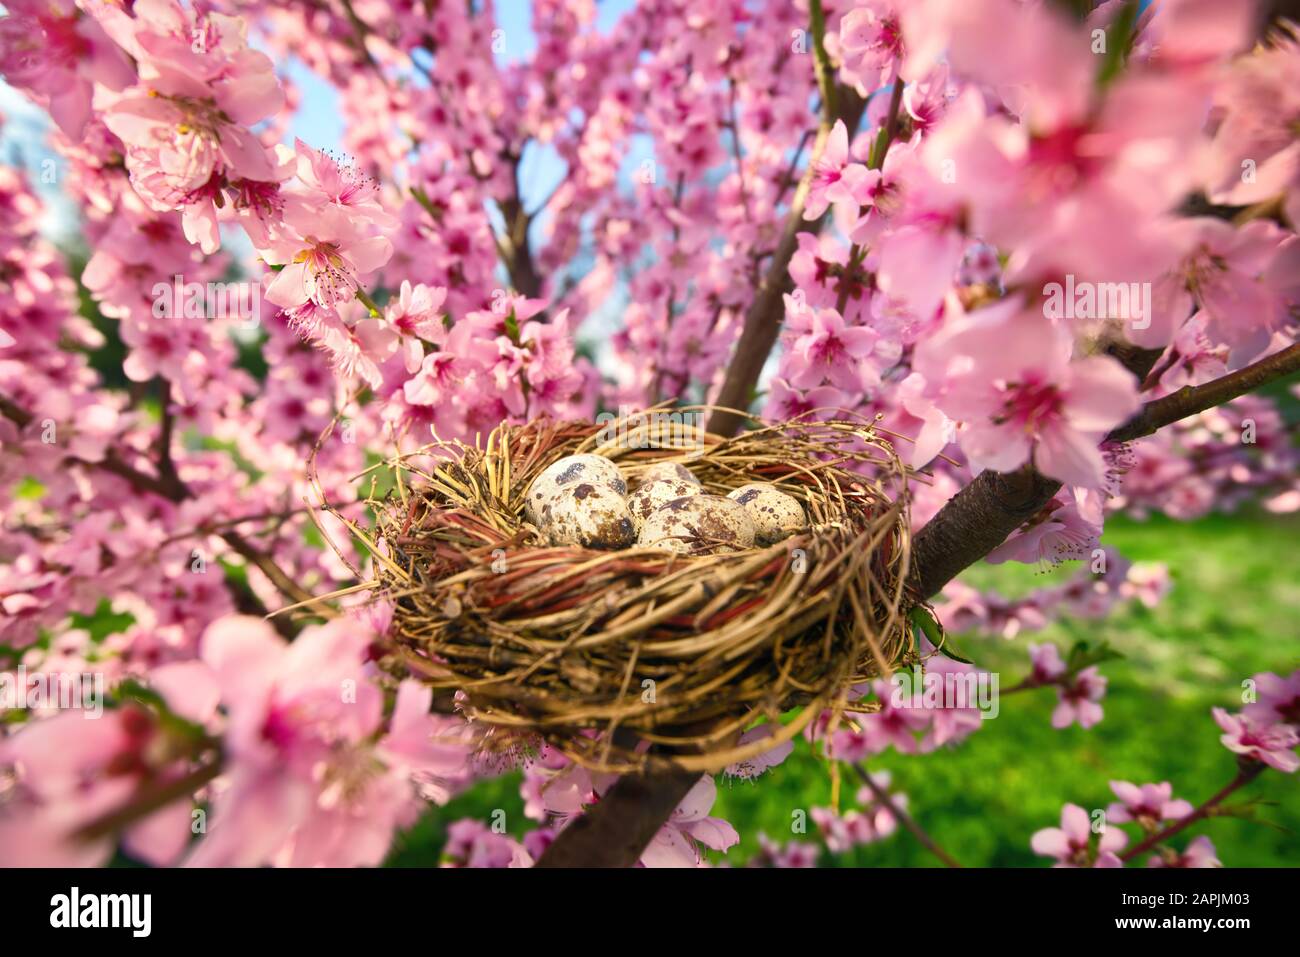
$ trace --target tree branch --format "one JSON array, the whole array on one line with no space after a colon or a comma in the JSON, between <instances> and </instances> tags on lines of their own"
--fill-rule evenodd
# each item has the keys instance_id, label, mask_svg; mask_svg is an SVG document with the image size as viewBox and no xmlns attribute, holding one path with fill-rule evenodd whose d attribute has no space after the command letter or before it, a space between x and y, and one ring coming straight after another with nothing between
<instances>
[{"instance_id":1,"label":"tree branch","mask_svg":"<svg viewBox=\"0 0 1300 957\"><path fill-rule=\"evenodd\" d=\"M168 454L163 475L155 476L143 472L123 459L117 451L109 449L100 461L91 461L69 456L68 461L89 468L96 468L122 478L138 491L154 494L169 501L179 503L192 497L192 491L178 476ZM232 550L263 572L276 588L295 604L311 600L313 596L284 572L270 557L233 529L218 533ZM35 417L4 395L0 395L0 414L14 422L21 429L30 425ZM242 593L237 590L236 599L242 610L270 617L270 612L251 591ZM272 625L287 638L295 637L296 627L281 617L271 618ZM171 425L164 401L163 435L159 437L169 449Z\"/></svg>"},{"instance_id":2,"label":"tree branch","mask_svg":"<svg viewBox=\"0 0 1300 957\"><path fill-rule=\"evenodd\" d=\"M960 572L982 558L1043 507L1060 488L1060 483L1041 474L1030 464L1012 473L983 472L953 497L914 537L912 552L912 587L919 598L931 597ZM1264 384L1300 370L1300 344L1295 344L1241 369L1200 386L1189 387L1144 405L1136 415L1106 436L1109 442L1126 442L1149 435L1163 427L1236 398Z\"/></svg>"},{"instance_id":3,"label":"tree branch","mask_svg":"<svg viewBox=\"0 0 1300 957\"><path fill-rule=\"evenodd\" d=\"M803 212L811 186L812 170L823 150L835 121L844 120L851 137L860 122L866 102L852 90L841 86L835 98L837 109L830 122L821 123L812 149L810 161L793 196L780 239L761 285L746 312L741 334L714 404L721 407L711 415L707 428L718 435L734 435L745 418L729 409L746 409L749 405L752 391L780 332L784 315L783 296L794 288L789 272L789 264L797 248L797 234L804 229L818 233L828 217L824 215L814 222L804 222Z\"/></svg>"},{"instance_id":4,"label":"tree branch","mask_svg":"<svg viewBox=\"0 0 1300 957\"><path fill-rule=\"evenodd\" d=\"M1187 417L1225 403L1272 381L1300 371L1300 343L1288 347L1234 372L1196 387L1186 387L1168 396L1149 402L1133 418L1106 436L1109 442L1123 442L1153 434L1161 428Z\"/></svg>"},{"instance_id":5,"label":"tree branch","mask_svg":"<svg viewBox=\"0 0 1300 957\"><path fill-rule=\"evenodd\" d=\"M962 868L961 864L941 846L909 815L896 804L887 790L879 785L860 764L854 763L851 766L859 778L871 792L875 799L912 833L919 843L950 868Z\"/></svg>"},{"instance_id":6,"label":"tree branch","mask_svg":"<svg viewBox=\"0 0 1300 957\"><path fill-rule=\"evenodd\" d=\"M560 832L535 865L539 867L632 867L637 863L646 846L701 776L697 773L684 771L671 766L660 770L624 775L602 796L601 800Z\"/></svg>"}]
</instances>

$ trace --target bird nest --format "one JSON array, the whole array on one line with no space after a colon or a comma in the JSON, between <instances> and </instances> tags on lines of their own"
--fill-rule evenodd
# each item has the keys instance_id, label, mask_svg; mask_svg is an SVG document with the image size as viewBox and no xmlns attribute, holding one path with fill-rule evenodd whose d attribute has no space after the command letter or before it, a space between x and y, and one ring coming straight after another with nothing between
<instances>
[{"instance_id":1,"label":"bird nest","mask_svg":"<svg viewBox=\"0 0 1300 957\"><path fill-rule=\"evenodd\" d=\"M394 606L387 665L455 696L465 714L516 749L546 742L588 768L623 772L666 757L685 770L713 771L754 757L793 737L828 708L836 721L852 705L850 688L891 670L910 653L906 471L889 442L870 423L843 421L777 423L724 440L686 422L669 442L657 441L653 415L641 414L604 424L543 421L498 427L479 447L444 441L384 465L394 473L393 488L370 502L378 517L374 590ZM607 551L552 546L523 518L526 493L535 477L563 456L587 452L608 456L633 485L644 468L659 461L686 464L708 491L721 494L755 481L773 484L802 502L810 527L776 544L717 554L682 554L646 547ZM740 742L742 732L765 719L772 723L770 737Z\"/></svg>"}]
</instances>

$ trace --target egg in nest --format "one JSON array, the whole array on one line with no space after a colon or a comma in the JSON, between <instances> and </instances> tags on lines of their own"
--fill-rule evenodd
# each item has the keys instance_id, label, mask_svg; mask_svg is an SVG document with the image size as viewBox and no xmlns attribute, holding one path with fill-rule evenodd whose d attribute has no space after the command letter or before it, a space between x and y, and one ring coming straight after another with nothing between
<instances>
[{"instance_id":1,"label":"egg in nest","mask_svg":"<svg viewBox=\"0 0 1300 957\"><path fill-rule=\"evenodd\" d=\"M547 467L531 484L525 497L525 515L528 521L540 528L542 524L544 507L565 488L584 483L604 488L621 497L627 494L627 484L616 464L605 457L593 454L579 454L564 457Z\"/></svg>"},{"instance_id":2,"label":"egg in nest","mask_svg":"<svg viewBox=\"0 0 1300 957\"><path fill-rule=\"evenodd\" d=\"M642 525L637 544L681 552L695 552L728 551L750 547L754 544L755 528L744 506L725 497L705 493L673 499L653 513Z\"/></svg>"},{"instance_id":3,"label":"egg in nest","mask_svg":"<svg viewBox=\"0 0 1300 957\"><path fill-rule=\"evenodd\" d=\"M643 487L659 481L669 481L686 482L698 487L702 486L700 480L685 466L679 463L661 462L650 466L640 473L637 479L637 488Z\"/></svg>"},{"instance_id":4,"label":"egg in nest","mask_svg":"<svg viewBox=\"0 0 1300 957\"><path fill-rule=\"evenodd\" d=\"M539 527L551 545L576 545L596 549L620 549L629 547L636 539L636 532L627 503L621 494L605 486L584 482L564 486L541 507Z\"/></svg>"},{"instance_id":5,"label":"egg in nest","mask_svg":"<svg viewBox=\"0 0 1300 957\"><path fill-rule=\"evenodd\" d=\"M642 484L627 498L628 506L638 533L651 515L670 502L679 498L695 496L703 494L703 489L697 484L682 480L672 479L663 479Z\"/></svg>"},{"instance_id":6,"label":"egg in nest","mask_svg":"<svg viewBox=\"0 0 1300 957\"><path fill-rule=\"evenodd\" d=\"M729 492L727 498L740 504L745 508L755 527L755 540L758 545L768 546L808 527L803 505L797 499L772 485L764 483L751 483Z\"/></svg>"}]
</instances>

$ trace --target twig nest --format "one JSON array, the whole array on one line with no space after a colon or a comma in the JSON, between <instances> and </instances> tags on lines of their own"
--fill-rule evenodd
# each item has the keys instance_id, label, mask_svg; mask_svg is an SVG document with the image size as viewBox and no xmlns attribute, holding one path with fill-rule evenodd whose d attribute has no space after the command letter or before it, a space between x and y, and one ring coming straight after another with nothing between
<instances>
[{"instance_id":1,"label":"twig nest","mask_svg":"<svg viewBox=\"0 0 1300 957\"><path fill-rule=\"evenodd\" d=\"M655 511L645 522L638 537L638 545L655 547L684 552L730 551L750 547L754 544L755 527L743 505L723 496L696 494L674 499Z\"/></svg>"},{"instance_id":2,"label":"twig nest","mask_svg":"<svg viewBox=\"0 0 1300 957\"><path fill-rule=\"evenodd\" d=\"M481 746L491 760L533 753L542 741L588 769L620 774L666 760L685 770L713 772L769 751L854 700L854 689L916 659L910 613L920 600L909 590L908 470L871 422L797 419L724 438L703 432L689 448L620 445L640 413L609 425L541 419L522 425L502 424L475 447L447 441L393 460L391 490L367 501L379 519L375 538L356 527L354 533L376 557L374 596L391 607L392 622L378 666L397 679L414 678L439 691L456 694L459 708L485 731ZM782 546L752 546L757 529L746 504L725 496L749 483L768 483L796 500L808 522L796 555ZM649 515L631 551L634 526L622 478L643 484L689 482L678 470L684 461L699 482ZM769 737L736 743L731 732L775 714L794 713Z\"/></svg>"},{"instance_id":3,"label":"twig nest","mask_svg":"<svg viewBox=\"0 0 1300 957\"><path fill-rule=\"evenodd\" d=\"M703 488L697 483L675 479L664 479L641 484L629 497L627 501L634 525L639 535L645 523L653 513L674 500L703 494Z\"/></svg>"},{"instance_id":4,"label":"twig nest","mask_svg":"<svg viewBox=\"0 0 1300 957\"><path fill-rule=\"evenodd\" d=\"M726 496L744 507L755 527L755 542L762 546L770 545L808 527L807 519L802 505L796 498L767 483L749 483L734 490Z\"/></svg>"},{"instance_id":5,"label":"twig nest","mask_svg":"<svg viewBox=\"0 0 1300 957\"><path fill-rule=\"evenodd\" d=\"M697 487L702 487L700 480L685 466L679 463L669 463L665 462L653 464L640 473L636 487L641 488L660 481L670 481L688 483Z\"/></svg>"},{"instance_id":6,"label":"twig nest","mask_svg":"<svg viewBox=\"0 0 1300 957\"><path fill-rule=\"evenodd\" d=\"M541 508L540 527L551 545L576 545L597 549L617 549L629 547L636 539L636 531L627 503L621 494L606 486L583 482L563 485Z\"/></svg>"},{"instance_id":7,"label":"twig nest","mask_svg":"<svg viewBox=\"0 0 1300 957\"><path fill-rule=\"evenodd\" d=\"M627 484L616 464L603 456L588 453L567 456L558 460L545 469L532 483L526 495L525 513L528 520L539 527L543 524L543 512L547 504L558 495L562 489L583 483L608 489L620 497L627 494Z\"/></svg>"}]
</instances>

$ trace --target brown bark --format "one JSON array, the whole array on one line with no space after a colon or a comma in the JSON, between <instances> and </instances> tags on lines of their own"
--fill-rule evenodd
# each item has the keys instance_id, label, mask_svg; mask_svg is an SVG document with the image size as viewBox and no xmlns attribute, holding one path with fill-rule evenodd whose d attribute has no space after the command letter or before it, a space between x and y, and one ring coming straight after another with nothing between
<instances>
[{"instance_id":1,"label":"brown bark","mask_svg":"<svg viewBox=\"0 0 1300 957\"><path fill-rule=\"evenodd\" d=\"M1012 474L983 473L958 493L919 531L913 542L912 578L915 595L926 598L935 594L957 574L980 559L1049 502L1061 485L1028 465ZM1218 379L1147 403L1130 420L1108 434L1107 441L1120 442L1141 438L1182 419L1234 399L1262 385L1300 370L1300 344L1294 345Z\"/></svg>"},{"instance_id":2,"label":"brown bark","mask_svg":"<svg viewBox=\"0 0 1300 957\"><path fill-rule=\"evenodd\" d=\"M583 867L618 868L634 866L655 834L700 778L700 774L670 767L648 772L623 775L606 793L596 805L571 823L559 835L537 862L536 867Z\"/></svg>"}]
</instances>

